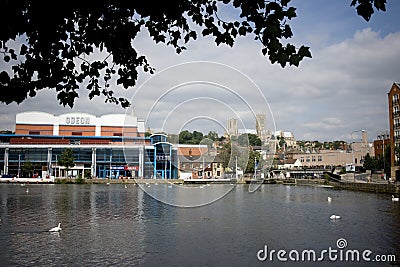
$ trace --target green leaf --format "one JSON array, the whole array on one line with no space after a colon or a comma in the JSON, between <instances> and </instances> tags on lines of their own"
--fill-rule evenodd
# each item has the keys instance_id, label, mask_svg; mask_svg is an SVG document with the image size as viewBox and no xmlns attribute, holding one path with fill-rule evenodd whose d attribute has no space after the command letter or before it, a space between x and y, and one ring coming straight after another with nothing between
<instances>
[{"instance_id":1,"label":"green leaf","mask_svg":"<svg viewBox=\"0 0 400 267\"><path fill-rule=\"evenodd\" d=\"M311 53L309 49L310 49L309 47L301 46L298 51L299 56L303 57L301 58L305 57L312 58L312 57Z\"/></svg>"}]
</instances>

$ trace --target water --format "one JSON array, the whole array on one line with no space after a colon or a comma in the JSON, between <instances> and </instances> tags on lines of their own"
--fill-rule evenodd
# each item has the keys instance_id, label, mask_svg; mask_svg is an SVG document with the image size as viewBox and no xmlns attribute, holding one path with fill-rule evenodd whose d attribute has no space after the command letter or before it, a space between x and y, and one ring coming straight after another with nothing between
<instances>
[{"instance_id":1,"label":"water","mask_svg":"<svg viewBox=\"0 0 400 267\"><path fill-rule=\"evenodd\" d=\"M148 195L137 186L132 184L125 189L123 185L24 185L0 184L0 262L2 266L274 266L281 265L275 255L272 261L259 261L256 253L267 245L269 250L301 251L311 249L319 252L330 247L337 249L336 241L343 237L347 242L346 249L371 250L374 254L393 254L400 260L400 204L391 201L391 195L367 193L301 186L264 185L254 193L249 193L247 185L238 185L223 198L211 204L194 208L178 208L161 203ZM333 262L326 256L325 261L313 265L343 266L344 262L337 260ZM373 264L360 261L356 266L391 266L390 263ZM62 232L50 234L49 229L55 226L61 221ZM341 220L333 221L329 220L331 214L341 215ZM213 185L202 190L207 190L230 185ZM331 204L326 200L329 195L333 198ZM304 267L314 264L303 262ZM356 262L346 262L351 266ZM290 260L291 265L297 265Z\"/></svg>"}]
</instances>

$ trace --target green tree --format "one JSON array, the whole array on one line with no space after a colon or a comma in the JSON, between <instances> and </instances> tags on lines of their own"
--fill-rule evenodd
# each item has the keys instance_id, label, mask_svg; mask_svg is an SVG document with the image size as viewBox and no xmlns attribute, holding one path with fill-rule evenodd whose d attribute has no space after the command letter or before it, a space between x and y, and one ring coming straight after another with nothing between
<instances>
[{"instance_id":1,"label":"green tree","mask_svg":"<svg viewBox=\"0 0 400 267\"><path fill-rule=\"evenodd\" d=\"M277 138L279 141L278 145L279 143L279 148L284 148L284 147L286 144L285 138L283 136L279 136Z\"/></svg>"},{"instance_id":2,"label":"green tree","mask_svg":"<svg viewBox=\"0 0 400 267\"><path fill-rule=\"evenodd\" d=\"M31 162L29 161L25 161L21 168L22 175L25 177L32 177L33 170L33 166Z\"/></svg>"},{"instance_id":3,"label":"green tree","mask_svg":"<svg viewBox=\"0 0 400 267\"><path fill-rule=\"evenodd\" d=\"M261 141L259 137L257 135L253 134L242 134L238 137L238 141L239 145L244 146L261 146Z\"/></svg>"},{"instance_id":4,"label":"green tree","mask_svg":"<svg viewBox=\"0 0 400 267\"><path fill-rule=\"evenodd\" d=\"M68 175L68 173L70 168L74 167L75 166L74 159L73 150L69 148L66 148L58 159L58 163L60 166L64 166L66 169Z\"/></svg>"},{"instance_id":5,"label":"green tree","mask_svg":"<svg viewBox=\"0 0 400 267\"><path fill-rule=\"evenodd\" d=\"M367 153L367 154L364 158L364 162L363 167L367 170L375 171L376 170L380 169L380 167L379 160L374 157L371 157L369 153Z\"/></svg>"},{"instance_id":6,"label":"green tree","mask_svg":"<svg viewBox=\"0 0 400 267\"><path fill-rule=\"evenodd\" d=\"M195 144L201 144L199 143L203 140L204 136L203 138L203 134L202 132L194 131L193 130L192 137L192 143Z\"/></svg>"},{"instance_id":7,"label":"green tree","mask_svg":"<svg viewBox=\"0 0 400 267\"><path fill-rule=\"evenodd\" d=\"M179 143L182 144L191 144L193 138L192 133L191 133L187 130L185 130L179 133Z\"/></svg>"},{"instance_id":8,"label":"green tree","mask_svg":"<svg viewBox=\"0 0 400 267\"><path fill-rule=\"evenodd\" d=\"M218 132L217 134L215 131L211 131L205 136L208 138L214 141L217 141L219 138Z\"/></svg>"},{"instance_id":9,"label":"green tree","mask_svg":"<svg viewBox=\"0 0 400 267\"><path fill-rule=\"evenodd\" d=\"M181 53L189 41L197 39L198 35L211 36L217 45L222 44L232 46L237 37L250 35L260 43L262 53L268 57L270 62L279 64L284 68L287 64L298 66L302 59L311 56L308 46L297 47L286 40L294 36L288 21L297 16L295 7L289 5L290 0L265 1L231 0L176 0L156 2L152 1L112 1L108 0L88 1L65 1L54 3L28 0L26 1L2 1L0 11L0 52L4 70L0 72L0 102L9 103L20 103L28 97L33 97L40 89L52 89L57 91L57 97L59 104L73 106L82 84L89 90L88 98L103 95L106 102L116 103L126 107L131 105L126 98L115 96L111 86L113 82L126 88L135 86L140 71L155 73L145 56L138 53L134 46L134 41L140 31L146 29L155 43L163 43L174 48L177 53ZM375 9L385 11L386 0L354 0L350 3L364 19L369 20ZM237 9L238 16L230 21L222 21L219 16L220 9L227 6ZM105 57L92 56L99 52Z\"/></svg>"},{"instance_id":10,"label":"green tree","mask_svg":"<svg viewBox=\"0 0 400 267\"><path fill-rule=\"evenodd\" d=\"M247 173L254 173L255 169L255 161L257 161L258 162L260 158L260 153L252 150L249 150L249 155L247 165L245 171Z\"/></svg>"},{"instance_id":11,"label":"green tree","mask_svg":"<svg viewBox=\"0 0 400 267\"><path fill-rule=\"evenodd\" d=\"M385 173L387 177L390 177L391 173L391 147L390 145L386 145L384 155L382 161L382 163L381 168L384 169L384 173Z\"/></svg>"}]
</instances>

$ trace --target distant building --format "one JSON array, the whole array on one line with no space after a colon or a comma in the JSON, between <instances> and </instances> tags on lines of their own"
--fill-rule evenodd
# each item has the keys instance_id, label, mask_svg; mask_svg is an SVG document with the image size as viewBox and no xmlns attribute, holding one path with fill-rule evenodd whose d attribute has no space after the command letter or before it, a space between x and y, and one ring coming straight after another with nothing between
<instances>
[{"instance_id":1,"label":"distant building","mask_svg":"<svg viewBox=\"0 0 400 267\"><path fill-rule=\"evenodd\" d=\"M229 137L236 136L238 136L238 130L237 119L233 118L229 118L227 122L227 133Z\"/></svg>"},{"instance_id":2,"label":"distant building","mask_svg":"<svg viewBox=\"0 0 400 267\"><path fill-rule=\"evenodd\" d=\"M224 170L222 165L222 161L219 156L212 152L208 149L207 145L198 145L184 144L180 144L176 147L178 148L179 166L179 178L183 179L218 178L223 178Z\"/></svg>"},{"instance_id":3,"label":"distant building","mask_svg":"<svg viewBox=\"0 0 400 267\"><path fill-rule=\"evenodd\" d=\"M345 167L346 165L363 166L365 157L368 153L371 157L375 155L374 148L373 144L367 141L367 133L363 130L361 142L353 142L350 147L352 149L346 150L323 150L308 152L304 152L292 154L293 159L299 159L303 167L319 167L340 166Z\"/></svg>"},{"instance_id":4,"label":"distant building","mask_svg":"<svg viewBox=\"0 0 400 267\"><path fill-rule=\"evenodd\" d=\"M284 160L279 160L277 164L277 168L280 169L284 169L288 170L297 169L302 167L302 164L299 159L286 159Z\"/></svg>"},{"instance_id":5,"label":"distant building","mask_svg":"<svg viewBox=\"0 0 400 267\"><path fill-rule=\"evenodd\" d=\"M243 134L250 134L257 135L257 134L256 130L252 129L240 129L239 128L238 133L239 136Z\"/></svg>"},{"instance_id":6,"label":"distant building","mask_svg":"<svg viewBox=\"0 0 400 267\"><path fill-rule=\"evenodd\" d=\"M395 180L400 180L400 169L398 165L399 159L399 155L396 155L395 148L400 146L400 96L399 98L400 92L400 83L393 83L391 88L388 94L389 114L390 139L391 153L391 177L397 179Z\"/></svg>"},{"instance_id":7,"label":"distant building","mask_svg":"<svg viewBox=\"0 0 400 267\"><path fill-rule=\"evenodd\" d=\"M256 117L256 133L259 138L263 141L270 137L270 133L266 128L266 115L264 114L257 114Z\"/></svg>"},{"instance_id":8,"label":"distant building","mask_svg":"<svg viewBox=\"0 0 400 267\"><path fill-rule=\"evenodd\" d=\"M277 131L272 134L276 137L275 138L279 144L279 142L278 139L283 138L284 138L286 144L286 148L297 148L297 143L296 141L293 133L288 131Z\"/></svg>"},{"instance_id":9,"label":"distant building","mask_svg":"<svg viewBox=\"0 0 400 267\"><path fill-rule=\"evenodd\" d=\"M386 152L386 150L390 144L390 137L389 132L385 131L386 132L379 133L377 137L379 138L376 140L374 140L374 147L375 157L378 158L383 158Z\"/></svg>"}]
</instances>

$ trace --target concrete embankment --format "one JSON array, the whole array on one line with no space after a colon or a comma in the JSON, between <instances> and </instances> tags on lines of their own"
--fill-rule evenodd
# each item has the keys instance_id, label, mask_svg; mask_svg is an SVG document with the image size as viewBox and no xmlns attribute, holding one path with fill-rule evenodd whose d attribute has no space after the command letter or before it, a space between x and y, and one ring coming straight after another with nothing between
<instances>
[{"instance_id":1,"label":"concrete embankment","mask_svg":"<svg viewBox=\"0 0 400 267\"><path fill-rule=\"evenodd\" d=\"M332 185L336 188L341 189L352 190L370 192L380 193L384 193L399 194L400 192L400 185L396 184L376 183L361 183L347 182L345 183L332 183Z\"/></svg>"},{"instance_id":2,"label":"concrete embankment","mask_svg":"<svg viewBox=\"0 0 400 267\"><path fill-rule=\"evenodd\" d=\"M296 185L321 186L331 186L336 189L340 189L349 190L369 192L377 193L381 193L400 194L400 184L391 184L379 182L334 182L330 181L327 185L324 179L296 179Z\"/></svg>"},{"instance_id":3,"label":"concrete embankment","mask_svg":"<svg viewBox=\"0 0 400 267\"><path fill-rule=\"evenodd\" d=\"M85 179L83 183L88 184L148 184L153 184L157 183L161 184L168 183L178 184L183 183L183 179L170 179L166 180L158 179L108 179L95 178L91 179ZM56 178L54 183L65 183L69 181L68 179L62 178ZM74 183L77 181L73 179L72 178L71 182Z\"/></svg>"}]
</instances>

